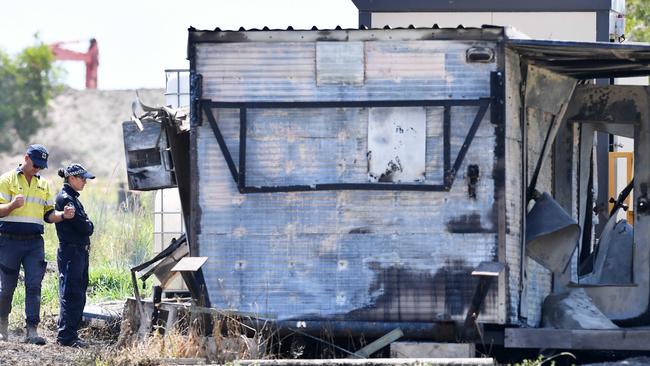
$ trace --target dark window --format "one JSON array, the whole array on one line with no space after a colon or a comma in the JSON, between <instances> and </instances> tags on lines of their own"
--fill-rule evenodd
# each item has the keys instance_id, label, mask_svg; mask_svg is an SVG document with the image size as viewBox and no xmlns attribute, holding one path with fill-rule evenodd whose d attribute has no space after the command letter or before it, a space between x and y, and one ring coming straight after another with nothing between
<instances>
[{"instance_id":1,"label":"dark window","mask_svg":"<svg viewBox=\"0 0 650 366\"><path fill-rule=\"evenodd\" d=\"M151 149L146 149L130 151L128 153L128 162L129 168L140 168L150 166L154 166L161 165L161 156L160 151L156 148L149 148Z\"/></svg>"}]
</instances>

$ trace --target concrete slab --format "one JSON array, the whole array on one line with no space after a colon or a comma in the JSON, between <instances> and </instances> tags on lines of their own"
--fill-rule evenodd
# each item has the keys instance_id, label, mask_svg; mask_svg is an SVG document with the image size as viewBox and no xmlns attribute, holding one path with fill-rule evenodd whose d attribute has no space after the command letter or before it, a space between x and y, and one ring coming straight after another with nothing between
<instances>
[{"instance_id":1,"label":"concrete slab","mask_svg":"<svg viewBox=\"0 0 650 366\"><path fill-rule=\"evenodd\" d=\"M308 360L294 359L258 360L242 360L233 362L234 365L249 366L247 365L274 366L330 366L351 365L356 366L411 365L445 365L449 366L472 365L496 365L496 362L490 358L424 358L412 359L394 358L386 359L376 358L374 359L312 359Z\"/></svg>"},{"instance_id":2,"label":"concrete slab","mask_svg":"<svg viewBox=\"0 0 650 366\"><path fill-rule=\"evenodd\" d=\"M604 350L613 351L617 350L626 351L650 351L650 330L621 329L603 330L579 330L557 329L533 328L507 328L505 331L505 348L548 348L562 350Z\"/></svg>"},{"instance_id":3,"label":"concrete slab","mask_svg":"<svg viewBox=\"0 0 650 366\"><path fill-rule=\"evenodd\" d=\"M123 311L125 302L123 301L113 301L97 304L86 304L86 305L83 311L83 319L87 321L94 320L101 320L109 322L116 321L120 319Z\"/></svg>"},{"instance_id":4,"label":"concrete slab","mask_svg":"<svg viewBox=\"0 0 650 366\"><path fill-rule=\"evenodd\" d=\"M390 346L390 350L391 358L470 358L475 356L475 347L473 343L447 343L425 342L393 342Z\"/></svg>"}]
</instances>

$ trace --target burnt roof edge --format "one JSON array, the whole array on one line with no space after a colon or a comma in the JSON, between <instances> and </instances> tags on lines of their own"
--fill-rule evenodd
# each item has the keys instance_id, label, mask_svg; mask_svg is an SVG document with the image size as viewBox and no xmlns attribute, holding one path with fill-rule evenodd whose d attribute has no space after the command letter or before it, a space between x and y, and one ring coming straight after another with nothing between
<instances>
[{"instance_id":1,"label":"burnt roof edge","mask_svg":"<svg viewBox=\"0 0 650 366\"><path fill-rule=\"evenodd\" d=\"M188 28L188 47L197 43L221 43L262 41L267 42L303 42L326 41L366 41L431 40L466 40L489 41L502 41L505 37L505 27L486 25L480 28L465 28L461 26L454 28L440 28L435 24L432 28L416 28L412 27L396 28L349 29L297 30L221 30L198 30L192 27Z\"/></svg>"}]
</instances>

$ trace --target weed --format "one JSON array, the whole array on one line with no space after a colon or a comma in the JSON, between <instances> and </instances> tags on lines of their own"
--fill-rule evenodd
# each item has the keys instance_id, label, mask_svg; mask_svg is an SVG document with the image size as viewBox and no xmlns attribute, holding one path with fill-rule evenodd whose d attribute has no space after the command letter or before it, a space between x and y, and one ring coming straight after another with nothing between
<instances>
[{"instance_id":1,"label":"weed","mask_svg":"<svg viewBox=\"0 0 650 366\"><path fill-rule=\"evenodd\" d=\"M528 359L524 360L520 363L515 364L518 366L530 366L555 365L555 359L564 356L569 357L575 360L576 358L574 355L568 352L562 352L549 357L545 357L540 354L537 359L531 360L533 359Z\"/></svg>"},{"instance_id":2,"label":"weed","mask_svg":"<svg viewBox=\"0 0 650 366\"><path fill-rule=\"evenodd\" d=\"M90 302L99 302L117 299L123 299L133 294L132 284L128 270L124 268L114 267L101 267L93 268L89 273L89 282L88 297Z\"/></svg>"},{"instance_id":3,"label":"weed","mask_svg":"<svg viewBox=\"0 0 650 366\"><path fill-rule=\"evenodd\" d=\"M96 358L95 365L128 365L135 364L142 365L153 364L180 363L184 360L198 360L223 364L242 359L260 359L269 357L271 334L267 330L255 331L234 318L220 315L212 317L213 331L210 337L203 337L202 324L206 324L198 318L190 320L187 314L183 314L177 323L168 327L164 334L160 327L150 335L143 339L137 339L103 350Z\"/></svg>"}]
</instances>

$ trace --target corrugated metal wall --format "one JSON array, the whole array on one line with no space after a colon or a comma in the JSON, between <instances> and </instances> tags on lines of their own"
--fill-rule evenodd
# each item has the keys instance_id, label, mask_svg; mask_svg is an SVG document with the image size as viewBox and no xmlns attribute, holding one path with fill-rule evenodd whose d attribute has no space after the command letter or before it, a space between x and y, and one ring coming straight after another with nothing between
<instances>
[{"instance_id":1,"label":"corrugated metal wall","mask_svg":"<svg viewBox=\"0 0 650 366\"><path fill-rule=\"evenodd\" d=\"M493 179L495 132L487 113L450 192L366 191L330 191L283 193L239 194L209 124L197 127L198 187L200 213L199 254L210 258L204 268L212 306L284 318L311 319L316 318L389 321L430 321L463 318L476 284L470 273L480 262L496 260L496 224L493 219L494 187ZM332 83L330 74L317 72L317 42L246 42L196 45L195 71L203 76L203 97L218 101L331 101L354 100L474 99L489 96L490 72L496 70L496 63L465 63L465 50L474 45L495 47L487 42L418 41L384 42L361 42L364 75L359 83L358 70L336 76L346 83ZM367 158L368 108L260 109L248 111L247 185L279 185L368 182ZM442 183L442 107L426 107L426 184ZM452 107L451 158L455 159L478 107ZM213 111L231 152L236 152L239 144L239 110L220 109ZM469 199L464 174L467 164L478 164L480 172L476 199ZM480 321L496 322L499 317L495 289L490 290Z\"/></svg>"},{"instance_id":2,"label":"corrugated metal wall","mask_svg":"<svg viewBox=\"0 0 650 366\"><path fill-rule=\"evenodd\" d=\"M482 63L466 64L465 59L467 49L474 46L495 47L486 42L418 41L378 41L364 42L362 62L365 59L365 76L363 85L316 85L316 51L318 42L257 42L197 44L196 53L196 71L203 75L203 96L223 101L305 101L447 99L455 98L470 99L487 96L489 92L489 72L496 69L496 63Z\"/></svg>"}]
</instances>

